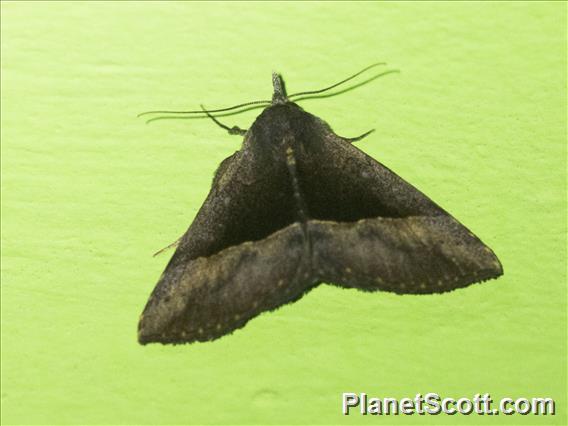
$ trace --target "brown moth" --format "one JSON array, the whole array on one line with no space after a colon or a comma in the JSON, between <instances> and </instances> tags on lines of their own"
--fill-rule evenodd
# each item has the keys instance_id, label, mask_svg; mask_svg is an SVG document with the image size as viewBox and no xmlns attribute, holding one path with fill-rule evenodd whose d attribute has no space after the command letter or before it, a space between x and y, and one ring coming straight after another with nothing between
<instances>
[{"instance_id":1,"label":"brown moth","mask_svg":"<svg viewBox=\"0 0 568 426\"><path fill-rule=\"evenodd\" d=\"M241 327L257 315L297 300L321 282L368 291L387 291L403 294L421 294L442 293L500 276L504 271L495 254L481 240L425 195L384 166L354 146L353 142L368 136L368 132L354 139L337 136L325 121L305 111L289 99L294 96L321 92L337 85L318 91L287 96L281 75L273 74L273 99L256 119L248 131L227 127L214 120L232 134L244 134L243 147L221 163L215 174L210 192L192 224L179 241L177 248L150 297L139 321L138 338L140 343L185 343L216 339Z\"/></svg>"}]
</instances>

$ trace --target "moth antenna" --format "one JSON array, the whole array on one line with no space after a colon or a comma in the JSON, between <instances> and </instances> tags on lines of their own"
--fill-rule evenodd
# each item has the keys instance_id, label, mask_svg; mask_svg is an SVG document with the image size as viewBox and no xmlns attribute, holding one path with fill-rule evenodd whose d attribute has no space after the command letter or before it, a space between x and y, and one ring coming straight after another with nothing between
<instances>
[{"instance_id":1,"label":"moth antenna","mask_svg":"<svg viewBox=\"0 0 568 426\"><path fill-rule=\"evenodd\" d=\"M150 114L203 114L204 112L203 110L181 111L167 111L148 111L138 114L137 117L139 117ZM260 100L258 101L253 101L237 105L230 107L212 110L208 110L208 112L222 112L240 108L251 105L260 104L266 104L264 103L270 104L272 101Z\"/></svg>"},{"instance_id":2,"label":"moth antenna","mask_svg":"<svg viewBox=\"0 0 568 426\"><path fill-rule=\"evenodd\" d=\"M351 76L341 81L323 89L311 91L299 92L288 96L289 99L296 96L305 95L318 94L334 88L353 79L368 70L378 66L386 65L386 63L382 62L380 63L376 63L369 66L365 68Z\"/></svg>"}]
</instances>

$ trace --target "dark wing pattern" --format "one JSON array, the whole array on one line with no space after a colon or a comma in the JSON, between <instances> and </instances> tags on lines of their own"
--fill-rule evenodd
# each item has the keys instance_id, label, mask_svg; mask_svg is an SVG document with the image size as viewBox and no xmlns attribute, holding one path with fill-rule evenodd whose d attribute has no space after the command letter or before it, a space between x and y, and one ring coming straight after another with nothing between
<instances>
[{"instance_id":1,"label":"dark wing pattern","mask_svg":"<svg viewBox=\"0 0 568 426\"><path fill-rule=\"evenodd\" d=\"M502 274L502 268L494 253L476 237L449 216L413 216L404 218L386 218L364 219L354 223L341 223L318 221L311 222L309 229L313 244L313 259L315 272L320 280L344 286L368 290L392 291L400 294L417 293L440 293L492 278Z\"/></svg>"},{"instance_id":2,"label":"dark wing pattern","mask_svg":"<svg viewBox=\"0 0 568 426\"><path fill-rule=\"evenodd\" d=\"M251 137L250 132L245 139L243 148L222 162L215 175L210 193L190 227L181 239L173 256L149 298L138 326L140 342L187 342L216 338L242 325L253 315L279 305L263 292L283 279L293 298L290 280L301 262L296 258L304 248L302 244L292 248L292 242L297 242L296 226L284 233L273 234L295 222L292 190L286 165L272 160L270 152L248 148ZM286 299L285 289L279 289ZM258 296L257 306L251 307ZM272 240L263 241L272 234ZM281 275L285 268L288 275Z\"/></svg>"},{"instance_id":3,"label":"dark wing pattern","mask_svg":"<svg viewBox=\"0 0 568 426\"><path fill-rule=\"evenodd\" d=\"M244 243L227 248L209 257L200 257L189 262L174 275L170 274L167 282L172 284L163 286L159 297L151 297L140 320L138 336L140 343L158 342L167 343L182 343L215 339L243 326L247 321L260 313L297 299L315 284L311 278L308 253L303 230L299 224L293 224L260 241Z\"/></svg>"},{"instance_id":4,"label":"dark wing pattern","mask_svg":"<svg viewBox=\"0 0 568 426\"><path fill-rule=\"evenodd\" d=\"M294 221L292 190L287 173L286 165L271 161L269 153L247 149L242 149L223 161L217 171L209 194L190 227L182 238L168 266L184 265L187 261L202 256L206 257L228 247L247 241L259 240L288 225ZM246 147L250 135L245 140Z\"/></svg>"},{"instance_id":5,"label":"dark wing pattern","mask_svg":"<svg viewBox=\"0 0 568 426\"><path fill-rule=\"evenodd\" d=\"M299 163L302 186L311 216L319 220L310 221L309 233L313 246L314 273L322 281L367 290L384 290L399 293L430 293L447 291L499 276L503 273L502 266L492 251L466 228L421 192L378 162L333 132L321 119L314 117L316 129L310 136L310 142L305 142L306 150Z\"/></svg>"},{"instance_id":6,"label":"dark wing pattern","mask_svg":"<svg viewBox=\"0 0 568 426\"><path fill-rule=\"evenodd\" d=\"M304 150L298 150L298 171L302 189L311 217L317 219L350 222L365 218L382 217L433 216L447 213L425 195L387 168L344 139L336 135L322 119L312 116L314 122L312 130L303 142Z\"/></svg>"},{"instance_id":7,"label":"dark wing pattern","mask_svg":"<svg viewBox=\"0 0 568 426\"><path fill-rule=\"evenodd\" d=\"M497 277L504 272L494 253L478 238L425 195L387 168L333 132L323 120L313 116L314 127L309 142L304 142L305 151L300 151L299 172L310 215L316 219L310 222L309 233L313 246L314 272L321 281L368 290L385 290L400 293L428 293L449 291L473 283Z\"/></svg>"}]
</instances>

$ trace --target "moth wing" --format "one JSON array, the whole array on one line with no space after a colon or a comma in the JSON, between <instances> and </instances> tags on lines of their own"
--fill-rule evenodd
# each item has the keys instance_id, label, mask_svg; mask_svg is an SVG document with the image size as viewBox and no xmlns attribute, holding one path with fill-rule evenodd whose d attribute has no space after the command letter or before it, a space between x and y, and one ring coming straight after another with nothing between
<instances>
[{"instance_id":1,"label":"moth wing","mask_svg":"<svg viewBox=\"0 0 568 426\"><path fill-rule=\"evenodd\" d=\"M310 223L310 234L312 238L314 266L318 278L324 281L365 290L380 290L401 293L440 293L499 276L502 272L502 267L494 253L464 227L448 215L433 216L414 216L403 218L382 218L366 219L352 223L341 223L317 221Z\"/></svg>"},{"instance_id":2,"label":"moth wing","mask_svg":"<svg viewBox=\"0 0 568 426\"><path fill-rule=\"evenodd\" d=\"M498 277L504 272L496 256L482 241L425 195L384 166L335 134L323 122L324 139L305 144L307 148L299 164L299 172L310 215L317 219L310 223L310 235L312 239L315 273L323 281L369 290L386 290L401 293L430 293L447 291L476 282Z\"/></svg>"},{"instance_id":3,"label":"moth wing","mask_svg":"<svg viewBox=\"0 0 568 426\"><path fill-rule=\"evenodd\" d=\"M296 233L295 228L291 228L289 238L282 241L280 245L272 240L268 247L262 240L279 230L284 230L294 222L294 209L291 184L285 164L276 162L269 158L270 152L248 148L238 151L223 161L216 172L209 194L186 233L182 236L175 252L155 287L148 301L139 324L140 342L159 341L180 342L215 338L243 324L249 318L276 305L271 298L259 303L256 308L251 309L256 293L269 289L282 280L289 282L283 271L292 276L295 272L297 249L289 245ZM255 134L251 133L245 137L244 146L248 145ZM218 331L216 318L225 318ZM266 253L258 253L258 247L266 247ZM230 319L230 315L238 315L239 319ZM282 250L279 254L276 247Z\"/></svg>"},{"instance_id":4,"label":"moth wing","mask_svg":"<svg viewBox=\"0 0 568 426\"><path fill-rule=\"evenodd\" d=\"M298 168L303 193L307 200L310 217L341 222L352 222L363 218L384 217L400 217L434 215L448 215L445 211L416 188L394 173L388 168L366 154L349 142L333 133L327 124L318 118L320 130L310 133L304 143L305 150L295 153L299 157Z\"/></svg>"},{"instance_id":5,"label":"moth wing","mask_svg":"<svg viewBox=\"0 0 568 426\"><path fill-rule=\"evenodd\" d=\"M173 266L182 265L198 257L206 257L218 252L227 247L247 241L259 240L288 225L294 221L292 191L285 166L266 158L267 154L263 152L255 152L249 149L242 149L224 160L216 171L210 192L189 228L183 236L166 270ZM248 134L247 138L254 137Z\"/></svg>"},{"instance_id":6,"label":"moth wing","mask_svg":"<svg viewBox=\"0 0 568 426\"><path fill-rule=\"evenodd\" d=\"M259 241L245 243L227 248L212 256L194 259L184 265L176 266L165 272L170 275L168 280L164 280L148 303L140 319L138 336L140 343L160 342L165 343L183 343L215 339L243 326L249 320L263 311L270 310L299 298L314 284L311 277L305 235L299 224L293 224Z\"/></svg>"}]
</instances>

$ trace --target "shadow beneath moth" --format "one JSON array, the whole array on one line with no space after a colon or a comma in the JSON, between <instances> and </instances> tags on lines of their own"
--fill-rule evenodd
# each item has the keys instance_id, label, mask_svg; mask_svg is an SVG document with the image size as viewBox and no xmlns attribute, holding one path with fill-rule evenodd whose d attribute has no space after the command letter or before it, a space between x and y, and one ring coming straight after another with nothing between
<instances>
[{"instance_id":1,"label":"shadow beneath moth","mask_svg":"<svg viewBox=\"0 0 568 426\"><path fill-rule=\"evenodd\" d=\"M244 134L242 148L223 161L215 174L210 192L190 227L177 243L177 248L146 304L138 325L138 339L141 344L156 342L177 344L216 339L242 327L255 316L299 299L309 290L323 282L368 291L388 291L400 294L421 294L442 293L500 276L503 272L500 262L489 247L429 198L384 166L352 145L370 132L353 139L337 136L325 121L305 111L289 98L317 94L335 87L380 64L376 64L326 89L287 96L281 76L273 73L273 101L259 101L219 110L187 112L206 114L232 134ZM209 113L226 111L255 103L268 103L248 131L223 125Z\"/></svg>"}]
</instances>

